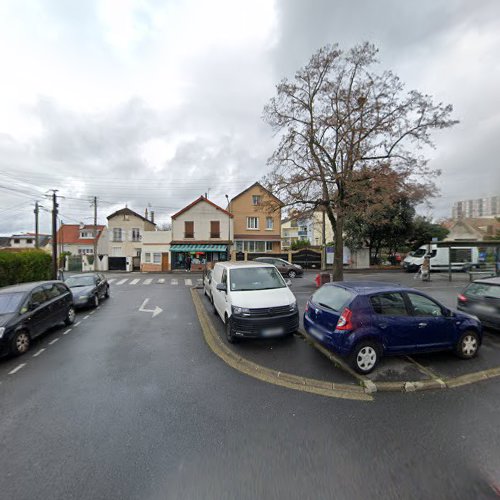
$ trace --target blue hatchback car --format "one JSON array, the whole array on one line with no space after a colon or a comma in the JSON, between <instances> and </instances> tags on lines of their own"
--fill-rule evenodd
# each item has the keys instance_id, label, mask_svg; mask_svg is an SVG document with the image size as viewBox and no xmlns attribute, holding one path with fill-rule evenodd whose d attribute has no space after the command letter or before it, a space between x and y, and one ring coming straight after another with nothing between
<instances>
[{"instance_id":1,"label":"blue hatchback car","mask_svg":"<svg viewBox=\"0 0 500 500\"><path fill-rule=\"evenodd\" d=\"M304 326L308 334L315 338L327 348L349 359L350 363L357 372L367 374L375 368L381 356L421 353L448 350L453 351L460 357L466 359L474 357L477 353L482 341L482 327L480 321L474 316L449 309L427 295L415 289L401 287L394 284L374 282L338 282L324 285L314 293L307 303L304 315Z\"/></svg>"}]
</instances>

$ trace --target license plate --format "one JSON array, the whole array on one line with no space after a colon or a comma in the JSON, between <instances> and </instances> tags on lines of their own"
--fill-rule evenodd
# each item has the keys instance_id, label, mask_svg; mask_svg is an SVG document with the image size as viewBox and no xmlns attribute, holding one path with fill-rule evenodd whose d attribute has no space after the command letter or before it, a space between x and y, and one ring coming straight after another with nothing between
<instances>
[{"instance_id":1,"label":"license plate","mask_svg":"<svg viewBox=\"0 0 500 500\"><path fill-rule=\"evenodd\" d=\"M284 333L284 331L283 327L277 327L273 328L270 328L262 330L262 336L263 336L267 337L280 335Z\"/></svg>"},{"instance_id":2,"label":"license plate","mask_svg":"<svg viewBox=\"0 0 500 500\"><path fill-rule=\"evenodd\" d=\"M320 333L320 332L313 328L311 328L308 333L314 337L320 340L323 340L324 335Z\"/></svg>"}]
</instances>

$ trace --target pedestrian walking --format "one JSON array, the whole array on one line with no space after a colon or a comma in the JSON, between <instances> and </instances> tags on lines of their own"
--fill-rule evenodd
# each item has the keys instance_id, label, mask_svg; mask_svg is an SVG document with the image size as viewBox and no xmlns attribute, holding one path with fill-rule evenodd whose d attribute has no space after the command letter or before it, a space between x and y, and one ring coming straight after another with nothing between
<instances>
[{"instance_id":1,"label":"pedestrian walking","mask_svg":"<svg viewBox=\"0 0 500 500\"><path fill-rule=\"evenodd\" d=\"M186 266L186 271L190 272L191 270L191 266L192 260L190 255L189 254L186 258L185 262Z\"/></svg>"}]
</instances>

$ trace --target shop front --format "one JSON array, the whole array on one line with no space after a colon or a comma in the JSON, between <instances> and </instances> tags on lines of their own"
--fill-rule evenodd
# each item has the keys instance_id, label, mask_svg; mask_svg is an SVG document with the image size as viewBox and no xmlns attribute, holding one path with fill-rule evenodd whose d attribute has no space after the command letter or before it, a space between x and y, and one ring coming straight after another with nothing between
<instances>
[{"instance_id":1,"label":"shop front","mask_svg":"<svg viewBox=\"0 0 500 500\"><path fill-rule=\"evenodd\" d=\"M207 268L212 268L215 263L219 261L226 261L228 257L228 249L227 245L209 244L181 244L177 245L172 245L170 249L172 257L172 269L177 270L188 270L188 256L191 260L190 271L202 271Z\"/></svg>"}]
</instances>

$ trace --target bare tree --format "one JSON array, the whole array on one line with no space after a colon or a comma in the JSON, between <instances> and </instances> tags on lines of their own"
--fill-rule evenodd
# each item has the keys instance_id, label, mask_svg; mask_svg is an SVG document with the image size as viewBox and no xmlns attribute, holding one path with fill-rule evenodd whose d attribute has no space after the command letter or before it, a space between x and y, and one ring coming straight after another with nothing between
<instances>
[{"instance_id":1,"label":"bare tree","mask_svg":"<svg viewBox=\"0 0 500 500\"><path fill-rule=\"evenodd\" d=\"M284 79L277 86L277 93L264 108L264 118L281 137L280 144L268 161L273 170L264 183L288 206L294 206L304 210L324 209L334 231L335 241L334 280L343 280L343 234L345 217L357 208L353 202L366 187L368 181L376 182L379 170L391 169L401 181L401 189L406 183L414 189L420 182L420 188L432 191L433 177L440 172L429 168L421 150L425 146L433 146L430 135L431 129L444 129L458 122L451 119L452 106L433 102L431 97L414 90L406 92L400 79L391 71L376 73L371 69L377 61L377 49L373 44L365 43L344 52L335 45L322 48L312 56L308 64L297 72L292 80Z\"/></svg>"}]
</instances>

